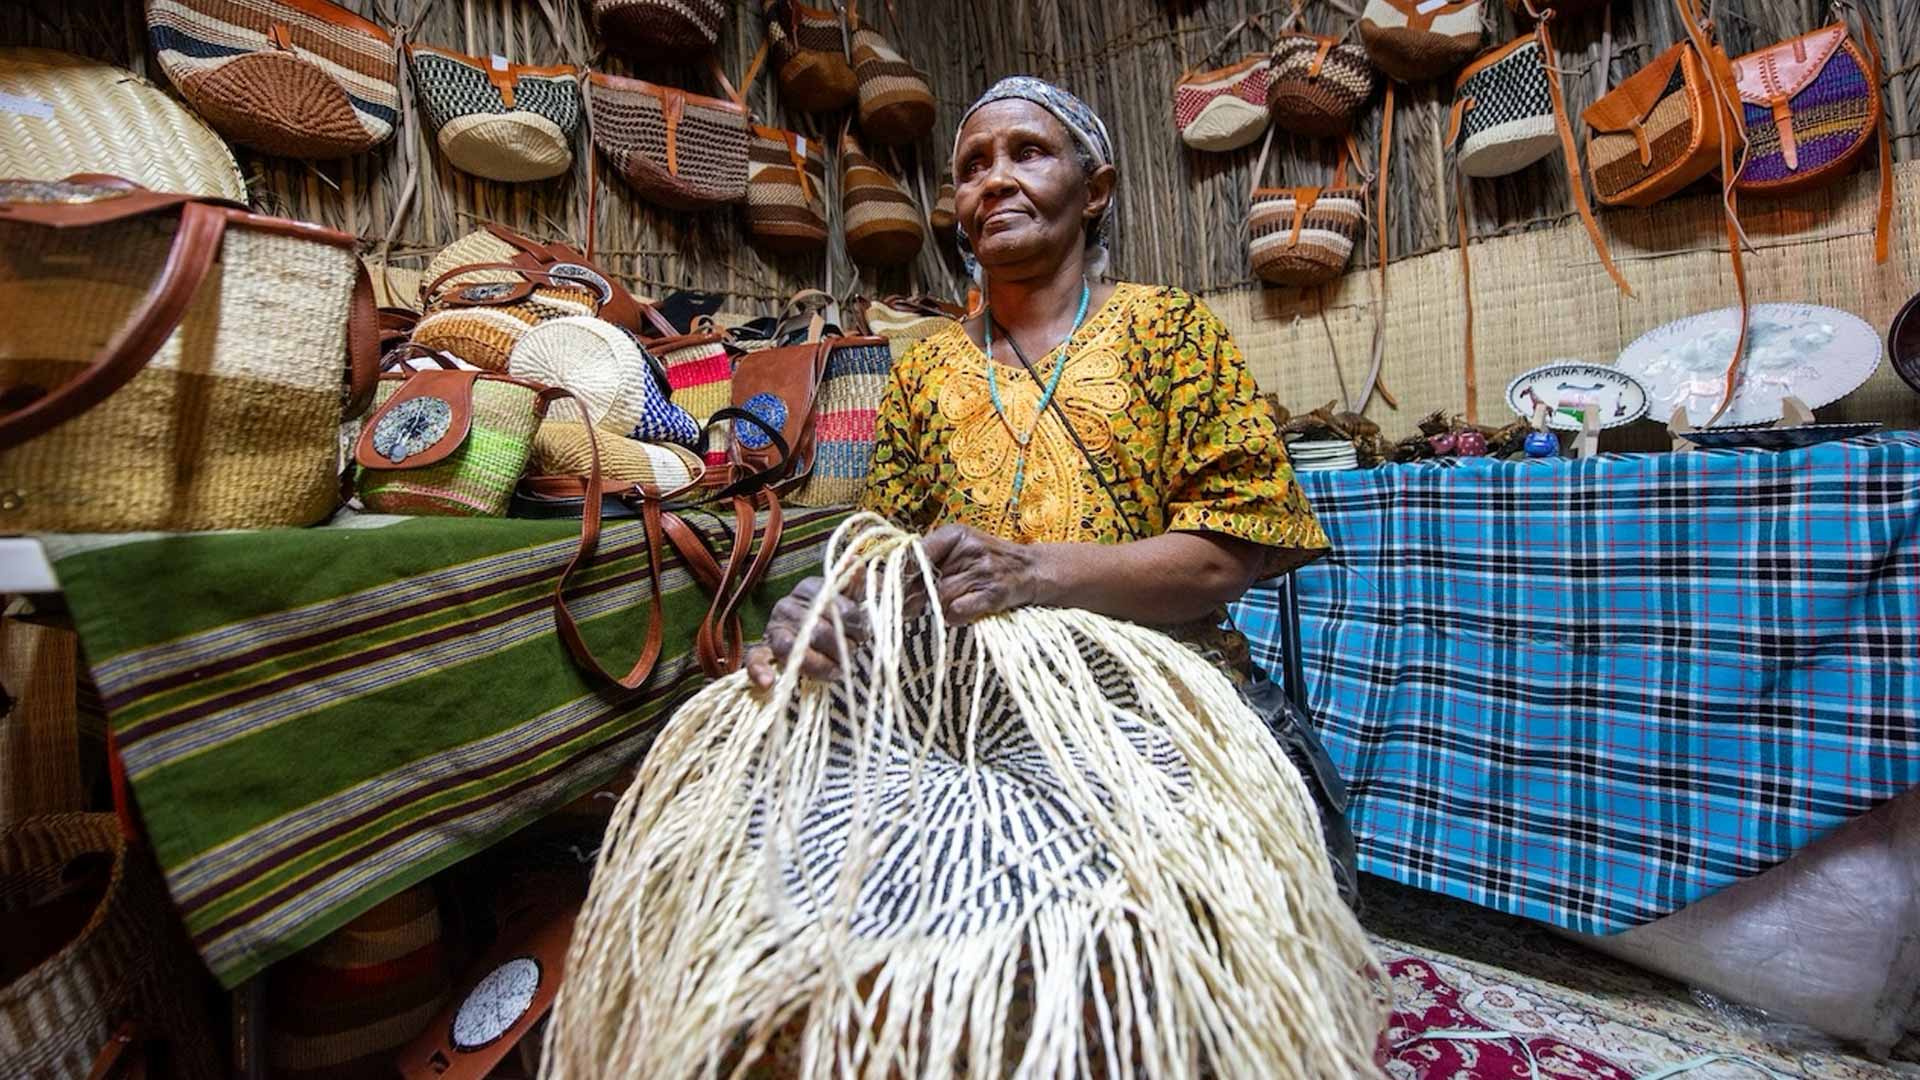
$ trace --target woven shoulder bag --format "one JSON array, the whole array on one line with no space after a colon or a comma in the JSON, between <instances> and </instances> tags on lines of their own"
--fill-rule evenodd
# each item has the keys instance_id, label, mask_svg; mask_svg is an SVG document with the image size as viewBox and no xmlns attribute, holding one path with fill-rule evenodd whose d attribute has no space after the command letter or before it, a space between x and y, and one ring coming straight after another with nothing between
<instances>
[{"instance_id":1,"label":"woven shoulder bag","mask_svg":"<svg viewBox=\"0 0 1920 1080\"><path fill-rule=\"evenodd\" d=\"M592 139L639 195L656 205L679 210L709 209L743 201L747 194L750 124L741 96L721 100L634 79L595 72L590 76L589 99Z\"/></svg>"},{"instance_id":2,"label":"woven shoulder bag","mask_svg":"<svg viewBox=\"0 0 1920 1080\"><path fill-rule=\"evenodd\" d=\"M1223 66L1216 66L1227 50L1249 29L1265 32L1257 17L1249 17L1235 24L1195 66L1181 74L1173 88L1173 114L1175 128L1183 142L1191 148L1225 153L1252 144L1267 130L1270 120L1267 103L1272 67L1272 53L1267 49Z\"/></svg>"},{"instance_id":3,"label":"woven shoulder bag","mask_svg":"<svg viewBox=\"0 0 1920 1080\"><path fill-rule=\"evenodd\" d=\"M504 182L543 180L568 173L573 163L572 144L582 115L576 68L566 65L539 67L511 63L505 57L474 58L439 47L408 45L415 91L442 153L458 169L483 178Z\"/></svg>"},{"instance_id":4,"label":"woven shoulder bag","mask_svg":"<svg viewBox=\"0 0 1920 1080\"><path fill-rule=\"evenodd\" d=\"M848 7L855 74L858 85L858 121L862 135L874 142L897 144L914 142L932 131L935 115L935 99L925 74L904 58L877 29L860 21L856 6L850 2ZM890 17L893 13L892 0L885 0Z\"/></svg>"},{"instance_id":5,"label":"woven shoulder bag","mask_svg":"<svg viewBox=\"0 0 1920 1080\"><path fill-rule=\"evenodd\" d=\"M1747 157L1734 186L1743 193L1784 194L1822 187L1846 175L1870 148L1878 144L1880 186L1875 255L1880 263L1888 259L1892 218L1891 141L1884 113L1879 50L1867 18L1860 16L1866 46L1854 42L1844 21L1735 59L1731 70L1743 108L1749 143Z\"/></svg>"},{"instance_id":6,"label":"woven shoulder bag","mask_svg":"<svg viewBox=\"0 0 1920 1080\"><path fill-rule=\"evenodd\" d=\"M826 200L827 164L821 144L791 131L757 125L750 127L749 170L746 210L749 236L758 245L777 254L814 254L825 248L829 237Z\"/></svg>"},{"instance_id":7,"label":"woven shoulder bag","mask_svg":"<svg viewBox=\"0 0 1920 1080\"><path fill-rule=\"evenodd\" d=\"M1484 39L1481 0L1368 0L1359 25L1360 37L1374 65L1392 79L1412 83L1438 78L1454 71L1474 57Z\"/></svg>"},{"instance_id":8,"label":"woven shoulder bag","mask_svg":"<svg viewBox=\"0 0 1920 1080\"><path fill-rule=\"evenodd\" d=\"M364 412L378 364L378 324L372 287L350 236L311 225L258 215L225 203L147 191L113 178L77 177L65 182L0 181L0 319L8 327L0 342L0 442L0 531L180 531L310 525L329 516L337 505L337 463L341 423Z\"/></svg>"},{"instance_id":9,"label":"woven shoulder bag","mask_svg":"<svg viewBox=\"0 0 1920 1080\"><path fill-rule=\"evenodd\" d=\"M1365 185L1350 184L1347 170L1356 150L1350 135L1342 140L1332 182L1329 186L1289 187L1259 187L1272 140L1270 130L1254 169L1249 212L1250 263L1254 274L1265 282L1293 286L1312 286L1329 282L1344 273L1365 224Z\"/></svg>"},{"instance_id":10,"label":"woven shoulder bag","mask_svg":"<svg viewBox=\"0 0 1920 1080\"><path fill-rule=\"evenodd\" d=\"M1351 130L1355 118L1375 90L1377 74L1364 48L1329 36L1298 32L1280 33L1273 52L1267 102L1273 124L1291 133L1314 137L1336 137Z\"/></svg>"},{"instance_id":11,"label":"woven shoulder bag","mask_svg":"<svg viewBox=\"0 0 1920 1080\"><path fill-rule=\"evenodd\" d=\"M856 102L859 83L853 67L850 44L844 24L835 11L814 8L789 0L765 0L763 11L766 39L773 51L783 105L806 112L834 112Z\"/></svg>"},{"instance_id":12,"label":"woven shoulder bag","mask_svg":"<svg viewBox=\"0 0 1920 1080\"><path fill-rule=\"evenodd\" d=\"M892 356L889 340L879 337L846 338L833 341L820 385L813 432L814 450L812 467L803 484L789 500L800 507L850 506L857 503L866 485L874 452L876 415L890 379Z\"/></svg>"},{"instance_id":13,"label":"woven shoulder bag","mask_svg":"<svg viewBox=\"0 0 1920 1080\"><path fill-rule=\"evenodd\" d=\"M865 152L856 138L849 134L843 136L841 155L842 206L846 248L850 257L860 265L883 266L902 265L915 259L924 243L925 231L921 215L904 184Z\"/></svg>"},{"instance_id":14,"label":"woven shoulder bag","mask_svg":"<svg viewBox=\"0 0 1920 1080\"><path fill-rule=\"evenodd\" d=\"M601 38L617 50L640 56L683 54L704 54L714 48L731 12L732 5L726 0L592 0L591 7L594 26Z\"/></svg>"},{"instance_id":15,"label":"woven shoulder bag","mask_svg":"<svg viewBox=\"0 0 1920 1080\"><path fill-rule=\"evenodd\" d=\"M192 106L227 138L265 153L298 158L327 159L362 153L390 137L398 120L397 60L392 38L380 26L325 0L147 0L146 10L152 43L163 71Z\"/></svg>"}]
</instances>

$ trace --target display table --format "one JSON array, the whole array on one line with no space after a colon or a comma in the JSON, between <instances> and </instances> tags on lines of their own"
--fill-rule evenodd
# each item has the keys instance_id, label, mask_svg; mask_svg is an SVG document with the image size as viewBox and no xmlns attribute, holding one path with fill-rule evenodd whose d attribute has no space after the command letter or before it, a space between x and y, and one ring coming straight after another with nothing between
<instances>
[{"instance_id":1,"label":"display table","mask_svg":"<svg viewBox=\"0 0 1920 1080\"><path fill-rule=\"evenodd\" d=\"M49 538L45 542L74 618L143 822L195 944L221 982L230 987L338 927L363 910L508 835L638 759L675 705L702 682L690 646L710 600L670 551L664 568L666 646L651 679L629 693L593 680L577 667L554 632L552 586L577 543L578 522L346 516L326 528L245 533ZM651 589L644 531L630 521L609 524L568 599L595 653L624 671L644 636ZM788 511L780 554L741 614L755 637L772 603L816 568L841 511ZM724 554L731 520L690 512L684 517Z\"/></svg>"},{"instance_id":2,"label":"display table","mask_svg":"<svg viewBox=\"0 0 1920 1080\"><path fill-rule=\"evenodd\" d=\"M1581 932L1604 934L1649 922L1774 865L1853 818L1920 783L1920 433L1890 433L1784 453L1722 451L1519 462L1468 460L1300 476L1335 550L1295 575L1309 708L1349 783L1363 870ZM1277 592L1258 588L1235 611L1263 666L1279 670Z\"/></svg>"}]
</instances>

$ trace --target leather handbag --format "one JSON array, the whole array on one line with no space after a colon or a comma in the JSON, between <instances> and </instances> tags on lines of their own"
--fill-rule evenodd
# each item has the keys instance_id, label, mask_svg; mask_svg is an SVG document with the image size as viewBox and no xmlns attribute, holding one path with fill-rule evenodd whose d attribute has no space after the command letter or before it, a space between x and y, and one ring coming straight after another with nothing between
<instances>
[{"instance_id":1,"label":"leather handbag","mask_svg":"<svg viewBox=\"0 0 1920 1080\"><path fill-rule=\"evenodd\" d=\"M1744 111L1750 146L1734 187L1746 194L1785 194L1820 187L1839 179L1877 142L1879 150L1880 195L1876 231L1876 259L1884 263L1889 255L1893 195L1890 140L1882 96L1880 55L1868 19L1860 18L1866 45L1855 43L1843 21L1735 59L1731 71Z\"/></svg>"},{"instance_id":2,"label":"leather handbag","mask_svg":"<svg viewBox=\"0 0 1920 1080\"><path fill-rule=\"evenodd\" d=\"M578 285L594 294L598 316L637 334L644 323L642 305L617 279L580 250L564 243L538 241L491 222L443 248L429 263L422 276L423 286L466 284L485 282L519 282L529 280L529 271L540 271L539 282ZM503 268L486 269L486 264L510 264Z\"/></svg>"},{"instance_id":3,"label":"leather handbag","mask_svg":"<svg viewBox=\"0 0 1920 1080\"><path fill-rule=\"evenodd\" d=\"M400 110L397 63L392 37L376 24L326 0L146 0L146 13L152 44L160 66L184 98L223 136L265 153L298 158L329 159L365 152L392 136Z\"/></svg>"},{"instance_id":4,"label":"leather handbag","mask_svg":"<svg viewBox=\"0 0 1920 1080\"><path fill-rule=\"evenodd\" d=\"M790 0L765 0L763 7L766 38L774 55L783 105L805 112L834 112L854 103L858 95L859 81L853 67L851 48L844 24L834 11L815 8Z\"/></svg>"},{"instance_id":5,"label":"leather handbag","mask_svg":"<svg viewBox=\"0 0 1920 1080\"><path fill-rule=\"evenodd\" d=\"M1337 137L1350 131L1358 113L1373 93L1378 76L1363 47L1344 43L1333 37L1294 31L1279 34L1272 55L1267 103L1273 124L1290 133L1313 137Z\"/></svg>"},{"instance_id":6,"label":"leather handbag","mask_svg":"<svg viewBox=\"0 0 1920 1080\"><path fill-rule=\"evenodd\" d=\"M816 331L813 339L801 344L765 349L742 357L733 372L730 407L716 414L715 420L728 420L728 474L712 480L729 491L742 493L762 488L784 491L806 479L815 464L819 394L831 358L837 349L886 345L878 338L823 338Z\"/></svg>"},{"instance_id":7,"label":"leather handbag","mask_svg":"<svg viewBox=\"0 0 1920 1080\"><path fill-rule=\"evenodd\" d=\"M389 357L389 364L423 357L438 366L383 375L375 409L354 445L355 487L363 506L375 513L439 516L505 517L514 491L532 455L534 437L552 401L563 397L579 401L568 391L488 372L460 368L448 355L411 344Z\"/></svg>"},{"instance_id":8,"label":"leather handbag","mask_svg":"<svg viewBox=\"0 0 1920 1080\"><path fill-rule=\"evenodd\" d=\"M372 286L350 236L315 226L256 214L221 201L147 191L119 178L82 176L58 182L0 180L0 315L8 327L0 339L0 526L7 531L193 530L311 525L329 516L338 505L338 463L341 424L365 412L378 368L378 333ZM262 328L272 328L272 348L262 348Z\"/></svg>"},{"instance_id":9,"label":"leather handbag","mask_svg":"<svg viewBox=\"0 0 1920 1080\"><path fill-rule=\"evenodd\" d=\"M618 50L640 56L707 53L714 48L731 12L732 5L726 0L592 0L591 9L595 29L600 37Z\"/></svg>"},{"instance_id":10,"label":"leather handbag","mask_svg":"<svg viewBox=\"0 0 1920 1080\"><path fill-rule=\"evenodd\" d=\"M1359 26L1359 34L1373 64L1393 80L1411 83L1439 78L1461 67L1478 53L1484 36L1481 0L1367 0Z\"/></svg>"},{"instance_id":11,"label":"leather handbag","mask_svg":"<svg viewBox=\"0 0 1920 1080\"><path fill-rule=\"evenodd\" d=\"M746 214L749 235L755 244L777 254L794 255L814 254L826 248L829 234L827 208L827 164L821 143L790 131L755 124L751 126Z\"/></svg>"},{"instance_id":12,"label":"leather handbag","mask_svg":"<svg viewBox=\"0 0 1920 1080\"><path fill-rule=\"evenodd\" d=\"M901 55L880 32L860 20L856 4L850 1L847 8L858 97L858 122L863 136L877 143L901 144L915 142L931 132L935 118L935 100L926 76ZM895 16L891 0L884 0L889 16Z\"/></svg>"},{"instance_id":13,"label":"leather handbag","mask_svg":"<svg viewBox=\"0 0 1920 1080\"><path fill-rule=\"evenodd\" d=\"M841 158L841 183L844 238L848 255L861 266L897 266L913 261L925 242L925 222L904 185L894 175L869 156L851 132L842 137Z\"/></svg>"},{"instance_id":14,"label":"leather handbag","mask_svg":"<svg viewBox=\"0 0 1920 1080\"><path fill-rule=\"evenodd\" d=\"M539 67L511 63L504 57L474 58L442 48L408 44L414 89L441 151L455 168L480 177L508 183L548 179L571 171L572 146L582 113L576 68L566 65Z\"/></svg>"},{"instance_id":15,"label":"leather handbag","mask_svg":"<svg viewBox=\"0 0 1920 1080\"><path fill-rule=\"evenodd\" d=\"M729 99L711 98L639 80L593 72L589 81L590 134L595 144L640 196L662 207L683 211L709 209L746 200L750 127L743 96L731 90Z\"/></svg>"},{"instance_id":16,"label":"leather handbag","mask_svg":"<svg viewBox=\"0 0 1920 1080\"><path fill-rule=\"evenodd\" d=\"M1327 283L1344 273L1365 224L1366 185L1348 183L1348 168L1356 150L1351 135L1342 140L1332 182L1326 187L1251 187L1249 213L1249 249L1251 268L1257 277L1272 284L1310 286ZM1261 178L1273 138L1270 130L1254 169L1254 184Z\"/></svg>"}]
</instances>

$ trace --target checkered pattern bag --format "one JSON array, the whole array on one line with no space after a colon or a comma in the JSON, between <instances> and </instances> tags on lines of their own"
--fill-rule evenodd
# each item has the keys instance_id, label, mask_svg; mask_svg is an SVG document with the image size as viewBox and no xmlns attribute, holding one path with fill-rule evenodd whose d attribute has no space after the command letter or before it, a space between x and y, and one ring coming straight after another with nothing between
<instances>
[{"instance_id":1,"label":"checkered pattern bag","mask_svg":"<svg viewBox=\"0 0 1920 1080\"><path fill-rule=\"evenodd\" d=\"M853 104L858 94L858 80L849 57L848 39L840 17L833 11L813 8L790 0L765 0L763 8L766 38L774 54L783 105L806 112L832 112Z\"/></svg>"},{"instance_id":2,"label":"checkered pattern bag","mask_svg":"<svg viewBox=\"0 0 1920 1080\"><path fill-rule=\"evenodd\" d=\"M1484 54L1460 72L1455 85L1450 145L1454 147L1460 172L1469 177L1498 177L1516 172L1551 154L1559 143L1553 101L1539 44L1530 34Z\"/></svg>"},{"instance_id":3,"label":"checkered pattern bag","mask_svg":"<svg viewBox=\"0 0 1920 1080\"><path fill-rule=\"evenodd\" d=\"M162 70L191 105L227 138L268 154L326 160L364 152L390 137L398 120L397 62L392 38L376 24L325 0L147 0L146 11L151 40Z\"/></svg>"},{"instance_id":4,"label":"checkered pattern bag","mask_svg":"<svg viewBox=\"0 0 1920 1080\"><path fill-rule=\"evenodd\" d=\"M564 65L537 67L510 63L503 57L475 58L437 47L408 45L415 92L443 154L457 168L480 177L505 182L540 180L566 174L573 164L572 143L582 114L575 67Z\"/></svg>"},{"instance_id":5,"label":"checkered pattern bag","mask_svg":"<svg viewBox=\"0 0 1920 1080\"><path fill-rule=\"evenodd\" d=\"M1272 68L1272 56L1263 53L1245 58L1227 67L1183 74L1174 87L1174 124L1184 144L1197 149L1221 152L1239 149L1258 139L1267 129L1271 118L1266 104Z\"/></svg>"},{"instance_id":6,"label":"checkered pattern bag","mask_svg":"<svg viewBox=\"0 0 1920 1080\"><path fill-rule=\"evenodd\" d=\"M812 254L824 249L829 238L826 202L827 166L821 144L790 131L753 124L749 149L746 207L749 236L759 245L778 254Z\"/></svg>"},{"instance_id":7,"label":"checkered pattern bag","mask_svg":"<svg viewBox=\"0 0 1920 1080\"><path fill-rule=\"evenodd\" d=\"M591 138L641 196L668 209L701 210L743 201L747 195L749 127L747 111L741 101L716 99L642 81L595 72L590 77Z\"/></svg>"},{"instance_id":8,"label":"checkered pattern bag","mask_svg":"<svg viewBox=\"0 0 1920 1080\"><path fill-rule=\"evenodd\" d=\"M592 0L591 8L595 28L601 38L619 50L639 56L662 54L706 53L714 47L731 11L729 0Z\"/></svg>"},{"instance_id":9,"label":"checkered pattern bag","mask_svg":"<svg viewBox=\"0 0 1920 1080\"><path fill-rule=\"evenodd\" d=\"M1352 128L1354 117L1374 92L1378 75L1362 46L1341 43L1336 38L1300 32L1279 34L1273 53L1267 103L1274 124L1287 131L1311 137L1331 137L1345 134Z\"/></svg>"}]
</instances>

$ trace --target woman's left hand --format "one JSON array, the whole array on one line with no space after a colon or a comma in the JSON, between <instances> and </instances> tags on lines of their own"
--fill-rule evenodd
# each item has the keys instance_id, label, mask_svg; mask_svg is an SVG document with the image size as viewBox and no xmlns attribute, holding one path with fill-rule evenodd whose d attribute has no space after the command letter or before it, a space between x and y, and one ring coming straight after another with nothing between
<instances>
[{"instance_id":1,"label":"woman's left hand","mask_svg":"<svg viewBox=\"0 0 1920 1080\"><path fill-rule=\"evenodd\" d=\"M938 575L938 593L945 615L955 623L969 623L990 615L1043 601L1049 579L1044 570L1045 548L1007 541L964 525L950 523L931 532L925 540L925 550Z\"/></svg>"}]
</instances>

